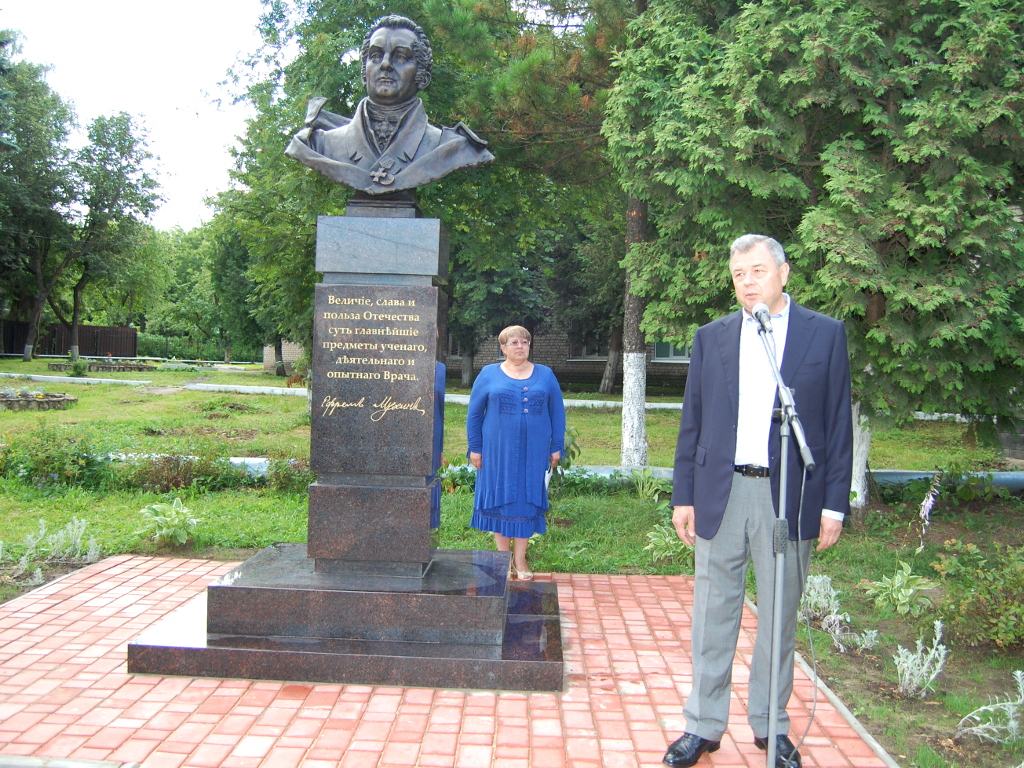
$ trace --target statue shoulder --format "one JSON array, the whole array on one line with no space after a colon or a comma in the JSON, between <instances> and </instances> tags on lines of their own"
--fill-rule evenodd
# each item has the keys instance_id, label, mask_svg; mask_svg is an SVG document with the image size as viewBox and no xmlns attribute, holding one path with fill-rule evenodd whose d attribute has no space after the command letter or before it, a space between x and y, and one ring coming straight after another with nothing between
<instances>
[{"instance_id":1,"label":"statue shoulder","mask_svg":"<svg viewBox=\"0 0 1024 768\"><path fill-rule=\"evenodd\" d=\"M488 142L477 136L470 128L460 121L454 127L447 129L469 140L470 142L478 147L486 147Z\"/></svg>"},{"instance_id":2,"label":"statue shoulder","mask_svg":"<svg viewBox=\"0 0 1024 768\"><path fill-rule=\"evenodd\" d=\"M347 125L351 122L351 118L333 113L324 109L327 99L326 97L315 97L309 100L304 124L311 129L329 130Z\"/></svg>"}]
</instances>

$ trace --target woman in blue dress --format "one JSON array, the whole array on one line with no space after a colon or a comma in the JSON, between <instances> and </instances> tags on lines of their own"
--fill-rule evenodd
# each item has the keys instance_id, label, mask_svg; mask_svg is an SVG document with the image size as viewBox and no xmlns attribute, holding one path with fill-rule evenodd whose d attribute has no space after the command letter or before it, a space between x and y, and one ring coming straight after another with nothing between
<instances>
[{"instance_id":1,"label":"woman in blue dress","mask_svg":"<svg viewBox=\"0 0 1024 768\"><path fill-rule=\"evenodd\" d=\"M558 463L564 447L565 413L560 387L551 369L529 361L531 334L522 326L510 326L500 333L498 339L505 357L503 362L483 367L472 388L467 417L468 456L477 471L472 527L494 533L498 551L512 551L512 571L514 579L529 580L533 578L526 559L528 541L533 534L546 532L545 512L548 507L546 473Z\"/></svg>"}]
</instances>

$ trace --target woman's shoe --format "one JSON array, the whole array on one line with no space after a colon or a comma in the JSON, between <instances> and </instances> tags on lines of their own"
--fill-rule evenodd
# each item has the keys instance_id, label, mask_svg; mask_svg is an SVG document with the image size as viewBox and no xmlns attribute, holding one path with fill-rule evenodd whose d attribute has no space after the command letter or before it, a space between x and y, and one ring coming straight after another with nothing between
<instances>
[{"instance_id":1,"label":"woman's shoe","mask_svg":"<svg viewBox=\"0 0 1024 768\"><path fill-rule=\"evenodd\" d=\"M513 578L515 580L526 581L530 581L534 579L534 574L530 569L519 570L513 564L511 567Z\"/></svg>"}]
</instances>

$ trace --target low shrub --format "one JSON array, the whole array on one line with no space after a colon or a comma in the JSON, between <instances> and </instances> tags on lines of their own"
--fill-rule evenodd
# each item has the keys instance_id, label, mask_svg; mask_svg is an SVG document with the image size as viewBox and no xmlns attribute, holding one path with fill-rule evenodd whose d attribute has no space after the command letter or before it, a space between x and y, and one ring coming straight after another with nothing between
<instances>
[{"instance_id":1,"label":"low shrub","mask_svg":"<svg viewBox=\"0 0 1024 768\"><path fill-rule=\"evenodd\" d=\"M114 487L117 482L112 460L90 433L74 425L44 424L33 431L16 435L7 446L3 447L0 457L0 470L5 476L17 479L23 483L40 487L70 485L97 490Z\"/></svg>"},{"instance_id":2,"label":"low shrub","mask_svg":"<svg viewBox=\"0 0 1024 768\"><path fill-rule=\"evenodd\" d=\"M71 377L85 377L89 370L89 365L88 361L82 358L78 358L70 361L71 365L69 372Z\"/></svg>"},{"instance_id":3,"label":"low shrub","mask_svg":"<svg viewBox=\"0 0 1024 768\"><path fill-rule=\"evenodd\" d=\"M956 638L970 645L977 645L990 642L1000 647L1018 646L1024 642L1024 547L1017 548L998 544L986 557L975 544L956 540L949 540L944 543L945 552L940 553L932 566L942 577L946 592L942 612Z\"/></svg>"},{"instance_id":4,"label":"low shrub","mask_svg":"<svg viewBox=\"0 0 1024 768\"><path fill-rule=\"evenodd\" d=\"M310 469L309 461L304 459L271 459L266 474L266 485L270 490L283 493L305 493L309 485L317 481L316 473Z\"/></svg>"},{"instance_id":5,"label":"low shrub","mask_svg":"<svg viewBox=\"0 0 1024 768\"><path fill-rule=\"evenodd\" d=\"M147 491L162 493L189 487L202 491L217 491L255 484L245 469L234 466L228 458L219 458L208 455L166 455L132 457L125 473L125 485Z\"/></svg>"},{"instance_id":6,"label":"low shrub","mask_svg":"<svg viewBox=\"0 0 1024 768\"><path fill-rule=\"evenodd\" d=\"M590 472L582 467L575 467L564 473L557 486L553 483L549 493L556 498L572 498L586 496L607 496L628 491L632 484L632 480L621 473L616 472L609 476L601 475Z\"/></svg>"}]
</instances>

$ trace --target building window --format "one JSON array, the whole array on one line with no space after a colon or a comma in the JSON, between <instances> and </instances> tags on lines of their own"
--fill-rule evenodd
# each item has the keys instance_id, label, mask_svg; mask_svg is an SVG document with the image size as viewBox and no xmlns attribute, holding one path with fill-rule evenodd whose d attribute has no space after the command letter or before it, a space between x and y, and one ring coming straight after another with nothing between
<instances>
[{"instance_id":1,"label":"building window","mask_svg":"<svg viewBox=\"0 0 1024 768\"><path fill-rule=\"evenodd\" d=\"M651 362L689 363L690 359L690 349L689 345L677 345L667 342L655 342L654 347L654 355Z\"/></svg>"},{"instance_id":2,"label":"building window","mask_svg":"<svg viewBox=\"0 0 1024 768\"><path fill-rule=\"evenodd\" d=\"M448 338L448 350L447 354L448 358L461 359L462 355L461 349L459 344L449 333Z\"/></svg>"},{"instance_id":3,"label":"building window","mask_svg":"<svg viewBox=\"0 0 1024 768\"><path fill-rule=\"evenodd\" d=\"M569 351L568 360L606 360L608 355L609 341L607 334L595 331L577 330L570 325L569 332Z\"/></svg>"}]
</instances>

